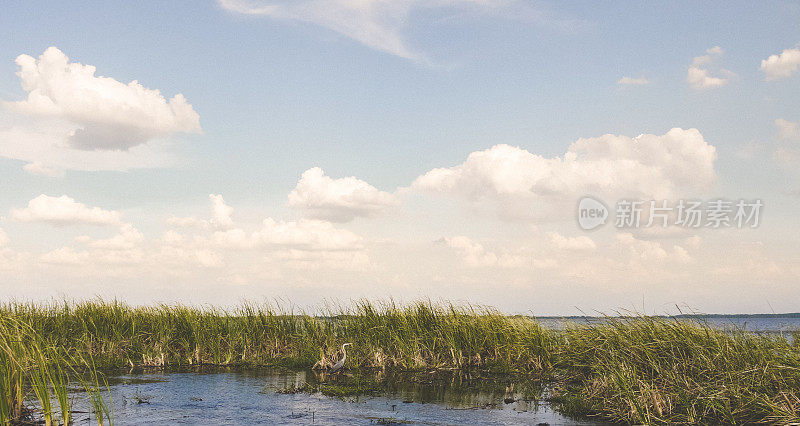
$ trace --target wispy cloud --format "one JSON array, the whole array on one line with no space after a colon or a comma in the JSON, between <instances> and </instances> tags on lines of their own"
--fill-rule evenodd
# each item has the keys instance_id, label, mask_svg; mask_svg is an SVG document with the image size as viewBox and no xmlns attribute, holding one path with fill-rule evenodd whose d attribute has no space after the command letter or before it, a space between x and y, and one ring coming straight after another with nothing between
<instances>
[{"instance_id":1,"label":"wispy cloud","mask_svg":"<svg viewBox=\"0 0 800 426\"><path fill-rule=\"evenodd\" d=\"M635 78L626 76L625 76L616 82L620 85L644 85L649 84L649 81L644 77Z\"/></svg>"},{"instance_id":2,"label":"wispy cloud","mask_svg":"<svg viewBox=\"0 0 800 426\"><path fill-rule=\"evenodd\" d=\"M248 15L264 16L276 19L294 20L322 26L345 36L373 49L420 63L431 65L431 61L425 54L410 46L405 39L404 34L415 12L427 9L449 10L455 12L469 11L527 19L540 22L551 20L556 27L572 27L580 24L576 21L569 21L549 18L529 4L518 0L320 0L278 0L268 1L246 0L218 0L220 6L227 11Z\"/></svg>"}]
</instances>

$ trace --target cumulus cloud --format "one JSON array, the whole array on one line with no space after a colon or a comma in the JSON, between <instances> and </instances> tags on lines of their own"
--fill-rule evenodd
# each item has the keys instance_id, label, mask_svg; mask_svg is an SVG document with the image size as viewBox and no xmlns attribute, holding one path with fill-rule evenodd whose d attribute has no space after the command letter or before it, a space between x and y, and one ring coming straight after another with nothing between
<instances>
[{"instance_id":1,"label":"cumulus cloud","mask_svg":"<svg viewBox=\"0 0 800 426\"><path fill-rule=\"evenodd\" d=\"M68 144L68 137L74 129L74 125L58 121L25 119L18 123L14 121L17 117L4 116L0 113L0 157L23 161L27 163L22 167L29 173L47 176L62 176L65 170L92 171L127 171L135 169L170 167L179 163L179 159L169 141L159 140L146 144L136 146L126 151L88 151L75 149Z\"/></svg>"},{"instance_id":2,"label":"cumulus cloud","mask_svg":"<svg viewBox=\"0 0 800 426\"><path fill-rule=\"evenodd\" d=\"M233 212L233 208L227 205L221 194L210 194L209 197L212 203L212 214L211 225L218 228L229 228L233 226L233 221L231 217Z\"/></svg>"},{"instance_id":3,"label":"cumulus cloud","mask_svg":"<svg viewBox=\"0 0 800 426\"><path fill-rule=\"evenodd\" d=\"M620 85L644 85L649 84L649 81L644 77L635 78L626 76L625 76L616 82Z\"/></svg>"},{"instance_id":4,"label":"cumulus cloud","mask_svg":"<svg viewBox=\"0 0 800 426\"><path fill-rule=\"evenodd\" d=\"M331 223L317 220L277 221L271 218L263 220L262 229L254 234L257 241L271 245L276 245L313 250L351 250L361 248L362 238L348 230L335 228Z\"/></svg>"},{"instance_id":5,"label":"cumulus cloud","mask_svg":"<svg viewBox=\"0 0 800 426\"><path fill-rule=\"evenodd\" d=\"M284 250L279 250L271 253L264 259L268 262L278 263L283 266L294 269L309 270L332 269L339 270L362 271L371 267L372 265L367 254L362 251L313 251L294 249L288 249Z\"/></svg>"},{"instance_id":6,"label":"cumulus cloud","mask_svg":"<svg viewBox=\"0 0 800 426\"><path fill-rule=\"evenodd\" d=\"M674 244L671 249L665 249L659 242L637 239L630 233L621 233L616 236L616 241L619 247L620 247L629 254L631 259L635 261L653 261L683 263L689 263L693 260L685 248Z\"/></svg>"},{"instance_id":7,"label":"cumulus cloud","mask_svg":"<svg viewBox=\"0 0 800 426\"><path fill-rule=\"evenodd\" d=\"M158 90L148 89L136 81L125 84L109 77L95 76L96 67L69 61L68 57L56 47L49 47L38 59L27 55L21 55L16 58L22 87L29 94L26 100L6 103L11 109L26 115L62 119L79 126L68 139L72 147L89 150L126 150L154 138L180 132L193 133L200 132L199 116L180 93L167 100Z\"/></svg>"},{"instance_id":8,"label":"cumulus cloud","mask_svg":"<svg viewBox=\"0 0 800 426\"><path fill-rule=\"evenodd\" d=\"M552 232L549 234L550 240L554 247L561 250L571 250L575 251L592 250L596 248L595 242L590 238L586 236L568 237L562 235L556 232Z\"/></svg>"},{"instance_id":9,"label":"cumulus cloud","mask_svg":"<svg viewBox=\"0 0 800 426\"><path fill-rule=\"evenodd\" d=\"M580 196L591 194L610 198L623 196L647 199L664 199L707 190L715 181L714 163L716 156L715 148L707 143L698 130L675 128L663 135L642 134L634 138L609 134L595 138L582 138L573 143L562 157L546 158L517 147L498 145L488 149L471 153L465 162L454 167L434 169L419 177L411 184L410 191L452 195L474 202L491 200L499 203L498 208L503 212L507 211L510 203L519 203L523 209L544 208L546 203L573 202Z\"/></svg>"},{"instance_id":10,"label":"cumulus cloud","mask_svg":"<svg viewBox=\"0 0 800 426\"><path fill-rule=\"evenodd\" d=\"M81 265L89 263L91 259L90 253L86 251L77 251L73 248L69 247L63 247L51 251L40 256L40 261L47 264L64 265Z\"/></svg>"},{"instance_id":11,"label":"cumulus cloud","mask_svg":"<svg viewBox=\"0 0 800 426\"><path fill-rule=\"evenodd\" d=\"M57 225L75 225L80 224L117 226L122 225L120 212L106 210L96 207L89 207L65 195L54 197L43 194L31 200L25 208L12 209L9 216L13 220L21 222L42 222Z\"/></svg>"},{"instance_id":12,"label":"cumulus cloud","mask_svg":"<svg viewBox=\"0 0 800 426\"><path fill-rule=\"evenodd\" d=\"M168 246L178 246L184 242L184 236L173 230L166 230L163 235L161 239L162 243Z\"/></svg>"},{"instance_id":13,"label":"cumulus cloud","mask_svg":"<svg viewBox=\"0 0 800 426\"><path fill-rule=\"evenodd\" d=\"M357 217L368 217L377 215L384 212L388 209L399 204L399 200L395 195L381 191L365 182L354 177L349 177L334 179L326 175L321 168L315 167L304 172L296 187L288 196L288 206L299 211L308 218L321 219L336 222L348 222Z\"/></svg>"},{"instance_id":14,"label":"cumulus cloud","mask_svg":"<svg viewBox=\"0 0 800 426\"><path fill-rule=\"evenodd\" d=\"M212 214L210 219L201 219L193 216L185 217L171 217L167 219L167 224L174 226L181 227L209 228L222 229L229 229L233 227L234 223L232 219L233 208L226 204L221 194L210 194L209 196L212 206Z\"/></svg>"},{"instance_id":15,"label":"cumulus cloud","mask_svg":"<svg viewBox=\"0 0 800 426\"><path fill-rule=\"evenodd\" d=\"M173 230L166 231L160 239L161 250L160 257L163 261L176 265L200 262L206 267L218 267L235 258L240 259L250 259L258 264L269 265L277 270L284 267L304 270L319 269L334 269L343 270L364 269L370 265L363 238L348 230L336 227L332 222L317 219L281 220L266 218L254 230L249 230L231 219L233 208L227 205L221 195L209 195L212 205L212 219L202 219L195 217L173 217L167 220L168 225L196 227L201 232L189 238ZM249 256L262 256L257 262Z\"/></svg>"},{"instance_id":16,"label":"cumulus cloud","mask_svg":"<svg viewBox=\"0 0 800 426\"><path fill-rule=\"evenodd\" d=\"M144 239L143 234L130 224L123 224L120 228L120 233L108 239L104 239L94 240L86 236L77 237L76 240L83 243L92 248L95 248L107 250L128 250L133 249L139 245Z\"/></svg>"},{"instance_id":17,"label":"cumulus cloud","mask_svg":"<svg viewBox=\"0 0 800 426\"><path fill-rule=\"evenodd\" d=\"M172 229L166 230L160 237L149 239L132 224L120 221L119 214L85 206L67 197L56 198L52 197L41 198L50 204L42 203L38 198L32 201L28 208L12 210L12 219L26 221L42 221L60 224L85 223L116 225L119 232L107 238L95 238L84 235L75 238L76 247L61 247L38 256L39 263L49 267L72 266L72 270L79 274L105 276L121 276L127 273L145 274L151 272L165 274L191 276L199 268L216 268L222 273L239 274L244 267L255 270L268 267L273 273L287 268L291 270L339 270L343 271L364 270L371 267L362 237L348 230L338 228L326 221L307 219L288 221L267 218L253 231L235 227L231 217L233 210L220 195L211 194L209 198L212 204L212 218L207 220L192 218L181 220L202 225L196 234L185 236ZM110 264L121 268L108 269Z\"/></svg>"},{"instance_id":18,"label":"cumulus cloud","mask_svg":"<svg viewBox=\"0 0 800 426\"><path fill-rule=\"evenodd\" d=\"M247 0L219 0L219 4L222 8L235 13L270 17L276 19L300 21L324 27L373 49L422 63L430 63L426 56L410 47L404 38L403 34L414 13L428 9L435 9L447 11L473 11L498 14L502 11L509 11L508 16L529 16L539 20L540 13L524 2L509 0L486 1L480 0L402 0L395 1L371 0L352 1L348 0L280 0L269 1Z\"/></svg>"},{"instance_id":19,"label":"cumulus cloud","mask_svg":"<svg viewBox=\"0 0 800 426\"><path fill-rule=\"evenodd\" d=\"M716 62L723 54L723 50L718 45L707 50L705 55L700 56L693 58L693 61L687 72L687 81L693 89L703 89L720 87L725 85L729 82L728 78L716 76L712 76L708 68ZM722 69L719 71L728 76L733 76L734 74L728 70Z\"/></svg>"},{"instance_id":20,"label":"cumulus cloud","mask_svg":"<svg viewBox=\"0 0 800 426\"><path fill-rule=\"evenodd\" d=\"M47 264L71 266L81 266L83 271L88 272L87 266L96 266L105 267L109 265L124 266L130 266L141 265L145 259L143 251L137 250L118 250L114 249L108 250L103 249L81 250L77 250L71 247L61 247L40 256L39 260L43 263ZM110 270L105 272L114 275L119 272L114 270Z\"/></svg>"},{"instance_id":21,"label":"cumulus cloud","mask_svg":"<svg viewBox=\"0 0 800 426\"><path fill-rule=\"evenodd\" d=\"M497 254L491 251L486 250L480 243L472 241L470 238L463 236L455 236L443 239L446 245L460 253L466 265L470 267L498 267L507 268L524 266L526 262L525 256L518 254L505 253ZM532 258L527 263L532 264Z\"/></svg>"},{"instance_id":22,"label":"cumulus cloud","mask_svg":"<svg viewBox=\"0 0 800 426\"><path fill-rule=\"evenodd\" d=\"M788 77L798 70L800 66L800 48L784 49L780 54L776 54L770 55L767 59L762 60L760 68L763 73L764 71L766 81L772 81Z\"/></svg>"},{"instance_id":23,"label":"cumulus cloud","mask_svg":"<svg viewBox=\"0 0 800 426\"><path fill-rule=\"evenodd\" d=\"M9 271L14 271L17 277L29 271L30 266L28 263L29 254L24 252L19 252L10 247L9 246L10 239L2 228L0 228L0 271L8 272Z\"/></svg>"},{"instance_id":24,"label":"cumulus cloud","mask_svg":"<svg viewBox=\"0 0 800 426\"><path fill-rule=\"evenodd\" d=\"M106 170L125 171L138 168L169 167L178 162L169 136L179 133L201 133L198 115L182 95L178 94L167 100L159 90L146 88L135 80L126 84L109 77L95 76L95 67L70 61L65 54L55 47L50 47L37 58L21 54L16 60L19 70L17 74L28 97L20 101L2 101L3 111L0 115L0 156L26 162L24 169L30 173L48 176L60 176L67 170L82 170L87 171Z\"/></svg>"},{"instance_id":25,"label":"cumulus cloud","mask_svg":"<svg viewBox=\"0 0 800 426\"><path fill-rule=\"evenodd\" d=\"M213 243L217 246L232 248L286 248L316 251L338 251L357 250L362 248L362 238L348 230L336 228L332 223L318 220L302 219L298 221L277 221L271 218L263 220L261 229L249 234L240 228L215 232L212 237Z\"/></svg>"}]
</instances>

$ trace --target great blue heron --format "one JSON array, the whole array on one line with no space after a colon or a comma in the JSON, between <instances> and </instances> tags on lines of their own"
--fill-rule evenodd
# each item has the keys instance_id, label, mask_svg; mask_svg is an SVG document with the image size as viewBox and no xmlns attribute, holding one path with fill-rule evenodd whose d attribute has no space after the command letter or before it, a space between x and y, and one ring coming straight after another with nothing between
<instances>
[{"instance_id":1,"label":"great blue heron","mask_svg":"<svg viewBox=\"0 0 800 426\"><path fill-rule=\"evenodd\" d=\"M344 343L341 348L342 352L342 358L335 364L330 368L330 373L335 373L341 370L344 366L344 365L346 358L346 346L351 345L353 344L351 343Z\"/></svg>"}]
</instances>

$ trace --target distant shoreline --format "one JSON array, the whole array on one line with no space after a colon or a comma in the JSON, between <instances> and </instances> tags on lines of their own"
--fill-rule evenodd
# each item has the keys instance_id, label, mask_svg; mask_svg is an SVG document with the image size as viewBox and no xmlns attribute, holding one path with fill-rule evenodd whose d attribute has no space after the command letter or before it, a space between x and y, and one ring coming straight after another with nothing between
<instances>
[{"instance_id":1,"label":"distant shoreline","mask_svg":"<svg viewBox=\"0 0 800 426\"><path fill-rule=\"evenodd\" d=\"M774 314L689 314L667 315L646 315L653 317L669 319L670 318L700 319L709 318L750 318L773 319L779 319L783 318L792 319L800 319L800 313L778 313ZM641 315L618 315L596 316L580 315L558 316L549 315L547 316L534 316L526 316L528 317L543 320L584 319L596 319L611 318L620 319L641 317Z\"/></svg>"}]
</instances>

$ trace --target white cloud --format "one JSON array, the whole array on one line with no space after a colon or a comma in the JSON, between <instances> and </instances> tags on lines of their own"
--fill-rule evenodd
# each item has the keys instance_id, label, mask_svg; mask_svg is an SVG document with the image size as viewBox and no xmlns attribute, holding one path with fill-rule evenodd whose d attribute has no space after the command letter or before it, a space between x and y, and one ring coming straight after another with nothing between
<instances>
[{"instance_id":1,"label":"white cloud","mask_svg":"<svg viewBox=\"0 0 800 426\"><path fill-rule=\"evenodd\" d=\"M298 221L280 221L270 218L263 220L261 228L253 232L248 232L240 228L236 228L214 232L207 237L197 237L191 242L173 231L162 236L162 256L171 263L183 263L201 261L205 262L205 266L222 266L226 258L233 262L244 259L251 259L246 263L252 266L262 262L278 269L284 268L310 270L328 269L335 270L362 270L370 266L370 261L364 249L363 239L351 231L336 228L330 222L302 219ZM262 255L261 261L252 260L252 255Z\"/></svg>"},{"instance_id":2,"label":"white cloud","mask_svg":"<svg viewBox=\"0 0 800 426\"><path fill-rule=\"evenodd\" d=\"M108 239L92 240L91 238L84 236L78 237L76 240L83 243L92 248L108 250L131 250L138 246L144 239L143 234L130 224L123 224L120 228L120 233Z\"/></svg>"},{"instance_id":3,"label":"white cloud","mask_svg":"<svg viewBox=\"0 0 800 426\"><path fill-rule=\"evenodd\" d=\"M90 253L86 251L77 251L73 248L69 247L62 247L44 254L40 258L41 262L50 264L63 265L81 265L89 263L92 259Z\"/></svg>"},{"instance_id":4,"label":"white cloud","mask_svg":"<svg viewBox=\"0 0 800 426\"><path fill-rule=\"evenodd\" d=\"M304 219L297 221L280 221L270 218L263 220L261 228L251 233L239 228L215 232L207 239L201 238L195 239L195 245L225 252L244 251L241 256L248 256L248 252L263 255L262 261L279 270L283 268L310 270L328 269L333 270L363 270L371 265L361 237L350 231L334 227L332 223L323 221Z\"/></svg>"},{"instance_id":5,"label":"white cloud","mask_svg":"<svg viewBox=\"0 0 800 426\"><path fill-rule=\"evenodd\" d=\"M655 241L641 240L636 238L630 233L621 233L616 236L616 243L628 253L633 261L653 261L683 263L688 263L692 262L692 258L684 248L675 244L670 250L664 249L660 243Z\"/></svg>"},{"instance_id":6,"label":"white cloud","mask_svg":"<svg viewBox=\"0 0 800 426\"><path fill-rule=\"evenodd\" d=\"M332 269L339 270L362 271L370 268L372 265L366 253L362 251L311 251L295 249L289 249L285 250L279 250L269 254L264 260L278 263L282 266L294 269L309 270Z\"/></svg>"},{"instance_id":7,"label":"white cloud","mask_svg":"<svg viewBox=\"0 0 800 426\"><path fill-rule=\"evenodd\" d=\"M486 250L481 244L473 241L467 237L463 236L456 236L443 239L446 244L460 253L466 265L470 267L492 267L511 268L524 266L526 263L533 264L532 258L527 260L525 256L518 254L512 254L507 252L499 254Z\"/></svg>"},{"instance_id":8,"label":"white cloud","mask_svg":"<svg viewBox=\"0 0 800 426\"><path fill-rule=\"evenodd\" d=\"M423 56L408 47L402 37L401 32L406 23L413 2L401 1L397 2L365 1L354 2L343 0L326 1L322 0L305 0L290 2L271 2L267 4L242 0L220 0L219 4L225 9L233 12L251 15L262 15L280 19L297 20L322 26L355 40L371 48L409 59L420 61L424 60Z\"/></svg>"},{"instance_id":9,"label":"white cloud","mask_svg":"<svg viewBox=\"0 0 800 426\"><path fill-rule=\"evenodd\" d=\"M800 139L800 124L780 118L775 120L775 124L779 131L779 136L784 139Z\"/></svg>"},{"instance_id":10,"label":"white cloud","mask_svg":"<svg viewBox=\"0 0 800 426\"><path fill-rule=\"evenodd\" d=\"M454 236L456 237L445 238L444 241L450 247L459 251L463 257L465 262L470 266L476 267L483 266L494 266L497 262L497 256L493 253L487 252L481 244L471 241L468 237L462 236Z\"/></svg>"},{"instance_id":11,"label":"white cloud","mask_svg":"<svg viewBox=\"0 0 800 426\"><path fill-rule=\"evenodd\" d=\"M9 243L8 242L9 240L7 235L1 227L0 229L0 247L4 246Z\"/></svg>"},{"instance_id":12,"label":"white cloud","mask_svg":"<svg viewBox=\"0 0 800 426\"><path fill-rule=\"evenodd\" d=\"M269 264L277 270L284 267L298 269L332 269L349 270L368 267L370 263L365 251L363 238L348 230L335 227L331 222L313 219L290 221L267 218L263 220L260 227L252 231L236 226L231 219L233 208L227 205L221 195L211 195L212 219L208 220L191 217L171 217L167 223L176 226L192 226L209 233L200 233L190 239L172 230L165 232L160 239L161 247L160 257L166 262L177 265L191 264L200 261L204 267L219 267L231 262L248 260L257 264ZM253 255L260 256L260 260L251 259Z\"/></svg>"},{"instance_id":13,"label":"white cloud","mask_svg":"<svg viewBox=\"0 0 800 426\"><path fill-rule=\"evenodd\" d=\"M161 239L162 243L168 246L177 246L181 245L184 241L184 237L176 231L172 230L166 230L163 234Z\"/></svg>"},{"instance_id":14,"label":"white cloud","mask_svg":"<svg viewBox=\"0 0 800 426\"><path fill-rule=\"evenodd\" d=\"M198 218L193 216L187 217L171 217L167 219L167 224L172 226L185 227L224 229L229 229L233 227L234 223L232 219L233 208L227 205L221 194L210 194L209 198L212 204L212 212L211 219L207 220Z\"/></svg>"},{"instance_id":15,"label":"white cloud","mask_svg":"<svg viewBox=\"0 0 800 426\"><path fill-rule=\"evenodd\" d=\"M723 54L723 50L718 45L707 50L706 55L695 57L687 73L687 82L695 89L704 89L724 86L729 82L728 78L713 76L707 68L715 62ZM725 74L730 76L735 75L728 70L720 69Z\"/></svg>"},{"instance_id":16,"label":"white cloud","mask_svg":"<svg viewBox=\"0 0 800 426\"><path fill-rule=\"evenodd\" d=\"M30 272L29 253L23 252L18 252L9 248L3 247L0 243L0 270L8 272L9 271L13 271L16 277L24 276L25 274ZM11 275L6 274L6 283L10 282Z\"/></svg>"},{"instance_id":17,"label":"white cloud","mask_svg":"<svg viewBox=\"0 0 800 426\"><path fill-rule=\"evenodd\" d=\"M796 170L796 166L800 161L800 124L780 118L775 120L775 124L778 129L779 139L776 145L773 153L773 157L777 162L793 171Z\"/></svg>"},{"instance_id":18,"label":"white cloud","mask_svg":"<svg viewBox=\"0 0 800 426\"><path fill-rule=\"evenodd\" d=\"M333 179L325 174L321 168L315 167L304 172L296 187L288 196L288 207L301 211L306 217L337 222L347 222L352 220L356 217L368 217L377 215L400 203L397 197L392 194L379 190L365 182L354 177L348 177L337 179Z\"/></svg>"},{"instance_id":19,"label":"white cloud","mask_svg":"<svg viewBox=\"0 0 800 426\"><path fill-rule=\"evenodd\" d=\"M22 54L15 60L20 69L17 74L27 95L26 99L19 101L0 101L4 107L0 120L0 156L26 162L24 169L30 173L51 176L60 176L67 170L98 171L104 170L125 171L138 168L168 167L178 163L169 137L177 133L201 133L198 115L182 95L178 94L168 100L157 90L149 89L135 81L125 84L108 77L95 76L95 67L69 61L65 54L52 46L37 58Z\"/></svg>"},{"instance_id":20,"label":"white cloud","mask_svg":"<svg viewBox=\"0 0 800 426\"><path fill-rule=\"evenodd\" d=\"M25 164L23 167L24 170L32 174L53 177L59 176L63 174L62 170L52 167L44 165L37 161L31 163Z\"/></svg>"},{"instance_id":21,"label":"white cloud","mask_svg":"<svg viewBox=\"0 0 800 426\"><path fill-rule=\"evenodd\" d=\"M596 248L595 242L590 238L586 236L566 237L556 232L552 232L549 234L551 243L558 249L563 250L571 250L575 251L592 250Z\"/></svg>"},{"instance_id":22,"label":"white cloud","mask_svg":"<svg viewBox=\"0 0 800 426\"><path fill-rule=\"evenodd\" d=\"M280 1L234 0L219 0L220 7L232 12L249 15L258 15L277 19L301 21L324 27L356 41L370 48L421 63L430 62L425 55L408 46L403 34L415 12L430 9L457 11L470 10L485 13L497 13L515 6L509 16L539 15L528 3L511 0L398 0L394 1L376 0L286 0Z\"/></svg>"},{"instance_id":23,"label":"white cloud","mask_svg":"<svg viewBox=\"0 0 800 426\"><path fill-rule=\"evenodd\" d=\"M762 60L760 68L765 74L765 81L772 81L791 76L800 66L800 48L784 49L781 54L773 54L766 59Z\"/></svg>"},{"instance_id":24,"label":"white cloud","mask_svg":"<svg viewBox=\"0 0 800 426\"><path fill-rule=\"evenodd\" d=\"M179 162L169 141L159 140L146 144L136 146L126 151L89 151L74 149L68 143L68 136L74 129L74 125L58 121L25 119L21 121L14 117L0 115L0 156L26 162L24 169L30 173L48 176L62 176L65 170L92 171L127 171L135 169L168 167L173 166Z\"/></svg>"},{"instance_id":25,"label":"white cloud","mask_svg":"<svg viewBox=\"0 0 800 426\"><path fill-rule=\"evenodd\" d=\"M97 248L90 250L77 250L71 247L62 247L41 255L39 260L43 263L47 264L73 266L80 266L83 273L92 273L89 267L94 266L107 269L107 265L124 266L141 266L146 257L141 250L129 250L103 249ZM112 270L107 270L100 273L111 275L117 275L120 271Z\"/></svg>"},{"instance_id":26,"label":"white cloud","mask_svg":"<svg viewBox=\"0 0 800 426\"><path fill-rule=\"evenodd\" d=\"M261 229L251 235L257 245L277 246L307 250L345 251L350 250L357 250L362 248L362 238L350 231L334 227L330 222L316 220L302 219L298 221L278 221L268 218L263 221Z\"/></svg>"},{"instance_id":27,"label":"white cloud","mask_svg":"<svg viewBox=\"0 0 800 426\"><path fill-rule=\"evenodd\" d=\"M625 76L620 79L617 83L621 85L644 85L649 84L649 81L644 77L635 78L626 76Z\"/></svg>"},{"instance_id":28,"label":"white cloud","mask_svg":"<svg viewBox=\"0 0 800 426\"><path fill-rule=\"evenodd\" d=\"M167 136L178 132L195 133L200 132L199 116L180 93L166 101L160 91L146 88L136 81L125 84L109 77L95 76L96 67L69 61L68 57L56 47L50 47L37 59L27 55L17 56L16 63L20 69L17 74L28 97L24 100L5 104L13 110L30 116L62 119L78 126L68 139L70 145L75 148L89 150L126 150L154 138Z\"/></svg>"},{"instance_id":29,"label":"white cloud","mask_svg":"<svg viewBox=\"0 0 800 426\"><path fill-rule=\"evenodd\" d=\"M153 270L163 271L166 264L165 273L190 275L195 268L219 268L225 266L225 253L207 245L202 240L197 238L193 240L185 237L172 230L167 230L160 239L155 239L144 245L147 251L147 260Z\"/></svg>"},{"instance_id":30,"label":"white cloud","mask_svg":"<svg viewBox=\"0 0 800 426\"><path fill-rule=\"evenodd\" d=\"M225 229L233 226L233 221L231 217L233 212L233 208L227 205L221 194L210 194L209 197L212 203L212 214L211 225L217 228Z\"/></svg>"},{"instance_id":31,"label":"white cloud","mask_svg":"<svg viewBox=\"0 0 800 426\"><path fill-rule=\"evenodd\" d=\"M105 210L98 207L89 207L65 195L58 197L53 197L43 194L31 200L26 208L12 209L10 213L10 219L22 222L43 222L58 225L88 224L93 225L110 225L115 226L122 225L120 212Z\"/></svg>"},{"instance_id":32,"label":"white cloud","mask_svg":"<svg viewBox=\"0 0 800 426\"><path fill-rule=\"evenodd\" d=\"M197 267L206 268L216 268L223 267L225 263L223 259L223 255L212 250L193 246L190 244L183 243L179 244L174 241L164 241L158 252L152 256L152 261L159 265L170 265L169 271L173 273L182 269L190 271Z\"/></svg>"},{"instance_id":33,"label":"white cloud","mask_svg":"<svg viewBox=\"0 0 800 426\"><path fill-rule=\"evenodd\" d=\"M176 217L174 216L167 219L166 222L169 225L179 227L184 227L207 228L210 226L210 221L191 216L189 217Z\"/></svg>"},{"instance_id":34,"label":"white cloud","mask_svg":"<svg viewBox=\"0 0 800 426\"><path fill-rule=\"evenodd\" d=\"M497 203L498 211L507 212L512 205L531 211L552 204L562 208L565 204L571 206L579 196L590 194L611 199L622 196L650 199L666 199L678 195L682 196L707 190L715 181L714 163L716 156L715 148L707 143L698 130L674 128L662 136L643 134L634 138L614 135L580 139L573 143L562 157L546 158L509 145L497 145L486 150L471 153L465 162L454 167L434 169L419 177L413 182L410 189L414 191L454 195L475 203L490 200ZM557 214L563 215L563 210L557 210Z\"/></svg>"}]
</instances>

